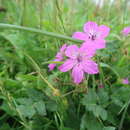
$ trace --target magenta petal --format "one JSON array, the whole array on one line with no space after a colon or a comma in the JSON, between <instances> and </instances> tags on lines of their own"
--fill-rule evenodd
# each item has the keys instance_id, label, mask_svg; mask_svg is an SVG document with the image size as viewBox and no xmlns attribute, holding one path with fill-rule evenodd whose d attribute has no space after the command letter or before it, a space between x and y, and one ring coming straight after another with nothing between
<instances>
[{"instance_id":1,"label":"magenta petal","mask_svg":"<svg viewBox=\"0 0 130 130\"><path fill-rule=\"evenodd\" d=\"M104 38L108 36L110 31L110 28L104 25L102 25L98 27L99 34L101 38Z\"/></svg>"},{"instance_id":2,"label":"magenta petal","mask_svg":"<svg viewBox=\"0 0 130 130\"><path fill-rule=\"evenodd\" d=\"M58 52L56 55L56 58L60 60L64 59L63 58L62 53Z\"/></svg>"},{"instance_id":3,"label":"magenta petal","mask_svg":"<svg viewBox=\"0 0 130 130\"><path fill-rule=\"evenodd\" d=\"M57 53L56 56L57 59L63 60L64 54L66 52L64 52L67 47L67 44L65 44L60 48L60 52Z\"/></svg>"},{"instance_id":4,"label":"magenta petal","mask_svg":"<svg viewBox=\"0 0 130 130\"><path fill-rule=\"evenodd\" d=\"M97 23L90 21L85 24L84 25L84 32L87 32L85 33L90 32L97 31L98 30L98 26Z\"/></svg>"},{"instance_id":5,"label":"magenta petal","mask_svg":"<svg viewBox=\"0 0 130 130\"><path fill-rule=\"evenodd\" d=\"M93 43L94 48L98 49L102 49L106 47L106 41L103 39L97 39L94 44Z\"/></svg>"},{"instance_id":6,"label":"magenta petal","mask_svg":"<svg viewBox=\"0 0 130 130\"><path fill-rule=\"evenodd\" d=\"M80 50L80 52L84 53L88 56L86 57L90 57L89 58L94 56L96 53L96 49L92 46L93 45L86 42L84 42L81 47Z\"/></svg>"},{"instance_id":7,"label":"magenta petal","mask_svg":"<svg viewBox=\"0 0 130 130\"><path fill-rule=\"evenodd\" d=\"M67 47L67 44L65 44L63 45L62 46L60 49L60 52L64 52Z\"/></svg>"},{"instance_id":8,"label":"magenta petal","mask_svg":"<svg viewBox=\"0 0 130 130\"><path fill-rule=\"evenodd\" d=\"M122 78L122 83L125 84L129 84L129 82L128 78L124 78L123 80Z\"/></svg>"},{"instance_id":9,"label":"magenta petal","mask_svg":"<svg viewBox=\"0 0 130 130\"><path fill-rule=\"evenodd\" d=\"M51 71L57 66L55 65L57 64L53 63L48 65L49 71ZM55 59L52 61L62 61L59 59Z\"/></svg>"},{"instance_id":10,"label":"magenta petal","mask_svg":"<svg viewBox=\"0 0 130 130\"><path fill-rule=\"evenodd\" d=\"M126 36L129 34L130 34L130 27L126 27L122 30L122 34Z\"/></svg>"},{"instance_id":11,"label":"magenta petal","mask_svg":"<svg viewBox=\"0 0 130 130\"><path fill-rule=\"evenodd\" d=\"M83 61L82 64L83 69L86 73L91 74L97 74L99 72L98 67L98 66L94 61L90 60L85 60L87 61Z\"/></svg>"},{"instance_id":12,"label":"magenta petal","mask_svg":"<svg viewBox=\"0 0 130 130\"><path fill-rule=\"evenodd\" d=\"M86 34L82 32L75 32L72 36L73 38L81 40L86 40Z\"/></svg>"},{"instance_id":13,"label":"magenta petal","mask_svg":"<svg viewBox=\"0 0 130 130\"><path fill-rule=\"evenodd\" d=\"M74 81L74 83L78 84L82 81L84 77L84 73L81 67L77 65L73 68L72 73L72 77Z\"/></svg>"},{"instance_id":14,"label":"magenta petal","mask_svg":"<svg viewBox=\"0 0 130 130\"><path fill-rule=\"evenodd\" d=\"M75 59L79 50L79 49L77 45L71 45L69 46L68 46L65 52L65 55L71 58Z\"/></svg>"},{"instance_id":15,"label":"magenta petal","mask_svg":"<svg viewBox=\"0 0 130 130\"><path fill-rule=\"evenodd\" d=\"M56 64L50 64L48 65L49 71L51 71L55 68Z\"/></svg>"},{"instance_id":16,"label":"magenta petal","mask_svg":"<svg viewBox=\"0 0 130 130\"><path fill-rule=\"evenodd\" d=\"M62 72L66 72L73 68L74 64L75 64L74 60L69 59L65 61L64 64L63 63L60 67L59 65L59 70Z\"/></svg>"}]
</instances>

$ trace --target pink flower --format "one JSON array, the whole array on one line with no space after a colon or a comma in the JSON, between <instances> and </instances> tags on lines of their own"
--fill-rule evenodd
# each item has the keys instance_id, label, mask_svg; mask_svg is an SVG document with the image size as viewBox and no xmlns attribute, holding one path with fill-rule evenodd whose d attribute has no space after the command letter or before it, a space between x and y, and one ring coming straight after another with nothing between
<instances>
[{"instance_id":1,"label":"pink flower","mask_svg":"<svg viewBox=\"0 0 130 130\"><path fill-rule=\"evenodd\" d=\"M84 25L84 29L83 27L84 32L75 32L72 37L77 39L85 41L85 42L82 44L86 46L90 45L96 49L101 49L106 47L105 43L107 42L103 39L107 37L110 31L110 28L104 25L102 25L98 26L95 22L88 21L90 22L88 22L85 24Z\"/></svg>"},{"instance_id":2,"label":"pink flower","mask_svg":"<svg viewBox=\"0 0 130 130\"><path fill-rule=\"evenodd\" d=\"M49 70L51 71L56 67L56 63L52 63L48 65ZM57 62L61 60L59 59L55 59L52 61L56 61Z\"/></svg>"},{"instance_id":3,"label":"pink flower","mask_svg":"<svg viewBox=\"0 0 130 130\"><path fill-rule=\"evenodd\" d=\"M122 78L122 83L125 84L129 84L129 82L128 78L124 78L123 80Z\"/></svg>"},{"instance_id":4,"label":"pink flower","mask_svg":"<svg viewBox=\"0 0 130 130\"><path fill-rule=\"evenodd\" d=\"M91 57L95 54L95 49L90 48L90 47L88 48L84 47L78 48L77 45L71 45L69 46L68 46L65 52L65 53L68 58L64 63L65 64L63 64L59 67L60 71L65 72L66 72L72 69L72 77L75 83L78 84L84 79L84 74L85 72L89 74L95 74L99 72L98 67L98 66L92 59L91 61Z\"/></svg>"},{"instance_id":5,"label":"pink flower","mask_svg":"<svg viewBox=\"0 0 130 130\"><path fill-rule=\"evenodd\" d=\"M52 60L54 61L58 61L56 62L61 61L62 61L65 55L65 51L67 47L67 45L65 43L60 49L60 50L56 55L56 59ZM49 63L48 67L50 71L54 69L56 66L56 64L54 63L50 64Z\"/></svg>"},{"instance_id":6,"label":"pink flower","mask_svg":"<svg viewBox=\"0 0 130 130\"><path fill-rule=\"evenodd\" d=\"M126 27L122 30L122 34L126 36L129 34L130 34L130 27Z\"/></svg>"}]
</instances>

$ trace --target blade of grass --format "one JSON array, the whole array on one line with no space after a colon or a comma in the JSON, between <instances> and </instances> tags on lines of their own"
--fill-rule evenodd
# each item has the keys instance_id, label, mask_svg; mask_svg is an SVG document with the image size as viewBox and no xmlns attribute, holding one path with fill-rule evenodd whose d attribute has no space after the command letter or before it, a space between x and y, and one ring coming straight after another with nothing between
<instances>
[{"instance_id":1,"label":"blade of grass","mask_svg":"<svg viewBox=\"0 0 130 130\"><path fill-rule=\"evenodd\" d=\"M100 65L101 67L105 67L108 68L113 71L113 72L120 80L120 76L116 70L115 70L109 65L105 63L102 63L101 61Z\"/></svg>"},{"instance_id":2,"label":"blade of grass","mask_svg":"<svg viewBox=\"0 0 130 130\"><path fill-rule=\"evenodd\" d=\"M33 64L37 72L41 78L48 86L49 87L53 90L54 93L59 93L58 89L54 88L43 75L42 76L41 70L37 63L35 62L31 56L24 52L24 54Z\"/></svg>"},{"instance_id":3,"label":"blade of grass","mask_svg":"<svg viewBox=\"0 0 130 130\"><path fill-rule=\"evenodd\" d=\"M33 28L25 27L16 25L8 24L0 23L0 28L9 29L21 30L30 32L42 34L43 35L52 37L65 40L71 41L77 43L81 43L84 41L74 39L68 36L63 35L52 32L45 31Z\"/></svg>"}]
</instances>

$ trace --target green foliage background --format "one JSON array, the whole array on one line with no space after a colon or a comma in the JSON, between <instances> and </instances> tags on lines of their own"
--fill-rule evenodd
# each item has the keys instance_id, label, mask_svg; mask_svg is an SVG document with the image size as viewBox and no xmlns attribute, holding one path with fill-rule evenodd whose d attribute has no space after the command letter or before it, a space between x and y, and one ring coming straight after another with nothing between
<instances>
[{"instance_id":1,"label":"green foliage background","mask_svg":"<svg viewBox=\"0 0 130 130\"><path fill-rule=\"evenodd\" d=\"M63 37L62 39L54 36L47 36L40 33L19 30L2 27L0 24L0 130L130 130L130 110L129 106L130 100L130 85L123 85L121 80L126 77L130 77L130 38L121 36L121 30L126 26L130 26L130 7L127 3L127 0L116 0L111 4L106 0L103 7L96 6L91 0L0 0L0 12L0 23L11 24L38 29L54 33L55 35L60 34L71 37L74 31L82 31L83 24L88 21L95 21L99 24L105 24L111 28L111 32L107 39L107 48L97 52L95 59L100 65L100 74L93 76L86 75L86 81L78 86L74 84L68 73L61 73L56 69L50 73L48 70L48 64L55 56L61 45L65 43L72 44L76 44L80 45L80 43ZM104 88L99 88L100 84L104 86ZM52 89L53 86L56 89Z\"/></svg>"}]
</instances>

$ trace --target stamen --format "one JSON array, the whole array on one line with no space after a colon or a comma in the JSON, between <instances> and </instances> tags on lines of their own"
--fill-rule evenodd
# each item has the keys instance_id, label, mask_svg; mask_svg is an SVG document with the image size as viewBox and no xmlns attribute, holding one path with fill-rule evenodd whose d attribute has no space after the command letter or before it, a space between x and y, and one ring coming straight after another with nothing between
<instances>
[{"instance_id":1,"label":"stamen","mask_svg":"<svg viewBox=\"0 0 130 130\"><path fill-rule=\"evenodd\" d=\"M80 62L82 61L82 56L80 55L77 56L77 61Z\"/></svg>"},{"instance_id":2,"label":"stamen","mask_svg":"<svg viewBox=\"0 0 130 130\"><path fill-rule=\"evenodd\" d=\"M93 40L92 41L96 39L96 34L91 34L90 32L89 39Z\"/></svg>"}]
</instances>

